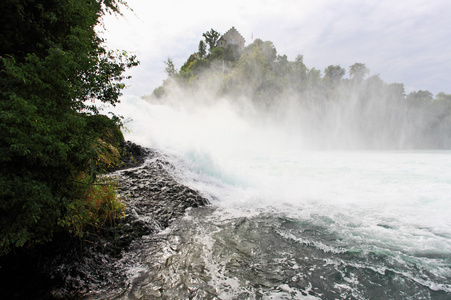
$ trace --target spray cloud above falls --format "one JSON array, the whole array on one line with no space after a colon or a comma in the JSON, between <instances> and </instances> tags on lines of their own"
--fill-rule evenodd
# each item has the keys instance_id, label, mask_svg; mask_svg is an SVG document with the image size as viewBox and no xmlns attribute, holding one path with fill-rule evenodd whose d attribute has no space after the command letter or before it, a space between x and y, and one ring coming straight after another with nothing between
<instances>
[{"instance_id":1,"label":"spray cloud above falls","mask_svg":"<svg viewBox=\"0 0 451 300\"><path fill-rule=\"evenodd\" d=\"M244 37L233 27L223 35L213 29L204 33L197 49L178 70L170 57L165 62L168 78L145 99L151 102L169 104L184 110L191 110L211 108L217 110L218 104L224 110L230 110L252 126L279 132L293 144L305 149L324 149L328 150L341 149L451 149L451 95L441 92L435 95L424 89L406 94L403 83L387 83L376 74L371 74L370 69L363 63L358 62L346 68L339 65L331 65L322 70L306 66L301 53L292 61L285 55L278 54L275 45L270 41L255 39L245 47ZM231 114L224 111L224 115Z\"/></svg>"}]
</instances>

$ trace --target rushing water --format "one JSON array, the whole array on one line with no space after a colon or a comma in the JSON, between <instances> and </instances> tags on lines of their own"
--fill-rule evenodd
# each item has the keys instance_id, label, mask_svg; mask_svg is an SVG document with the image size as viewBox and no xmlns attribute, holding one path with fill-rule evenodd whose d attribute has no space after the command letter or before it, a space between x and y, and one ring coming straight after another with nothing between
<instances>
[{"instance_id":1,"label":"rushing water","mask_svg":"<svg viewBox=\"0 0 451 300\"><path fill-rule=\"evenodd\" d=\"M157 238L144 239L139 255L141 263L129 269L132 284L124 294L126 298L150 298L154 297L208 299L451 299L451 151L315 151L303 148L292 138L273 126L257 128L227 108L210 108L205 111L188 112L158 105L150 105L134 99L127 99L118 109L126 116L132 116L128 138L146 146L157 147L172 154L173 163L179 167L174 177L198 190L211 200L211 206L191 210Z\"/></svg>"}]
</instances>

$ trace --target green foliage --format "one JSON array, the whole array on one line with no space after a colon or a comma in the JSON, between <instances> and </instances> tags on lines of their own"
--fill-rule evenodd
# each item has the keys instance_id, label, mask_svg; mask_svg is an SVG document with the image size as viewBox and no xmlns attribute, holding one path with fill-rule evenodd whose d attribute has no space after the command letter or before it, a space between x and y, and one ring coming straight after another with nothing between
<instances>
[{"instance_id":1,"label":"green foliage","mask_svg":"<svg viewBox=\"0 0 451 300\"><path fill-rule=\"evenodd\" d=\"M345 69L340 67L339 65L331 65L327 67L324 72L325 76L324 75L325 79L329 80L332 84L336 84L340 82L345 74Z\"/></svg>"},{"instance_id":2,"label":"green foliage","mask_svg":"<svg viewBox=\"0 0 451 300\"><path fill-rule=\"evenodd\" d=\"M174 77L177 73L175 67L175 66L172 59L170 58L169 58L164 62L166 66L165 69L165 71L169 78L170 77Z\"/></svg>"},{"instance_id":3,"label":"green foliage","mask_svg":"<svg viewBox=\"0 0 451 300\"><path fill-rule=\"evenodd\" d=\"M12 248L49 241L58 229L58 222L66 217L69 203L73 203L74 199L83 199L75 181L81 172L86 172L92 182L103 167L95 164L105 149L98 148L100 138L106 138L105 145L123 138L118 131L120 123L118 118L95 117L98 112L95 101L113 105L117 103L123 84L125 70L138 64L135 56L129 56L125 51L109 51L102 46L102 39L98 37L94 27L100 24L102 14L118 12L121 1L112 0L64 1L51 1L33 0L25 1L5 0L0 2L1 17L0 44L0 128L1 132L0 149L0 255L8 252Z\"/></svg>"},{"instance_id":4,"label":"green foliage","mask_svg":"<svg viewBox=\"0 0 451 300\"><path fill-rule=\"evenodd\" d=\"M418 90L420 91L415 91L408 94L406 98L407 100L417 104L426 103L430 103L433 99L433 94L428 91Z\"/></svg>"},{"instance_id":5,"label":"green foliage","mask_svg":"<svg viewBox=\"0 0 451 300\"><path fill-rule=\"evenodd\" d=\"M159 96L164 102L164 96L174 83L194 94L198 91L211 93L216 96L242 102L244 98L252 101L255 107L269 113L282 110L281 106L287 102L301 109L305 115L299 117L306 119L313 115L317 117L310 126L322 126L324 130L337 131L337 137L346 130L339 128L329 128L332 119L345 123L350 129L348 139L356 137L366 145L376 145L376 140L385 139L381 144L388 145L408 145L413 148L422 147L451 148L451 96L441 92L434 97L429 91L414 91L407 95L403 83L386 83L377 75L369 75L370 71L362 62L349 66L349 77L345 78L346 70L338 65L331 65L324 69L324 74L317 68L308 68L304 63L304 57L298 54L292 62L286 55L278 55L273 42L257 39L242 50L231 47L216 47L205 58L196 53L192 54L181 68L180 73L154 92L154 96ZM337 115L344 116L342 120L336 119Z\"/></svg>"},{"instance_id":6,"label":"green foliage","mask_svg":"<svg viewBox=\"0 0 451 300\"><path fill-rule=\"evenodd\" d=\"M199 56L200 58L204 58L206 54L206 47L207 47L205 43L201 40L199 43L198 50Z\"/></svg>"},{"instance_id":7,"label":"green foliage","mask_svg":"<svg viewBox=\"0 0 451 300\"><path fill-rule=\"evenodd\" d=\"M64 217L59 220L58 224L76 236L83 237L86 233L91 232L95 233L104 228L116 224L119 218L124 216L125 212L125 206L122 200L117 194L118 184L114 177L103 177L95 183L91 183L88 176L82 175L76 182L78 185L80 199L74 199L67 205L67 212Z\"/></svg>"},{"instance_id":8,"label":"green foliage","mask_svg":"<svg viewBox=\"0 0 451 300\"><path fill-rule=\"evenodd\" d=\"M451 94L446 94L443 92L441 92L437 94L435 100L437 101L446 103L451 104Z\"/></svg>"},{"instance_id":9,"label":"green foliage","mask_svg":"<svg viewBox=\"0 0 451 300\"><path fill-rule=\"evenodd\" d=\"M224 58L224 48L220 47L215 47L211 52L209 59L210 61L215 60L225 59Z\"/></svg>"},{"instance_id":10,"label":"green foliage","mask_svg":"<svg viewBox=\"0 0 451 300\"><path fill-rule=\"evenodd\" d=\"M147 96L144 98L148 98L155 97L157 99L158 99L162 98L165 94L165 89L163 84L162 86L160 86L154 89L154 91L153 91L151 96Z\"/></svg>"},{"instance_id":11,"label":"green foliage","mask_svg":"<svg viewBox=\"0 0 451 300\"><path fill-rule=\"evenodd\" d=\"M249 45L248 47L252 49L253 48L259 48L268 64L271 64L276 60L277 56L277 51L274 45L271 41L263 41L259 39L256 39L253 44Z\"/></svg>"},{"instance_id":12,"label":"green foliage","mask_svg":"<svg viewBox=\"0 0 451 300\"><path fill-rule=\"evenodd\" d=\"M97 138L91 142L91 149L95 154L96 160L94 165L92 160L89 161L90 169L90 174L94 181L97 173L103 173L121 166L122 165L121 154L118 149L120 149L121 145L124 141L124 137L118 124L113 120L104 115L93 115L88 118L88 125L91 129L93 133L93 137Z\"/></svg>"},{"instance_id":13,"label":"green foliage","mask_svg":"<svg viewBox=\"0 0 451 300\"><path fill-rule=\"evenodd\" d=\"M238 45L227 45L229 46L225 49L224 49L221 47L217 47L218 51L219 49L223 49L223 59L227 61L234 62L235 62L240 59L241 53L241 52Z\"/></svg>"},{"instance_id":14,"label":"green foliage","mask_svg":"<svg viewBox=\"0 0 451 300\"><path fill-rule=\"evenodd\" d=\"M198 55L198 53L194 53L190 55L188 59L181 68L180 71L180 73L186 73L191 72L194 65L196 61L200 59Z\"/></svg>"},{"instance_id":15,"label":"green foliage","mask_svg":"<svg viewBox=\"0 0 451 300\"><path fill-rule=\"evenodd\" d=\"M259 84L266 80L270 72L270 65L263 52L261 47L255 46L247 49L243 54L237 64L235 72L236 72L236 75L240 76L243 81L247 78L251 81L251 85L257 88Z\"/></svg>"},{"instance_id":16,"label":"green foliage","mask_svg":"<svg viewBox=\"0 0 451 300\"><path fill-rule=\"evenodd\" d=\"M211 30L204 33L203 32L203 36L207 45L209 46L209 50L211 54L211 52L217 45L217 43L220 37L220 33L216 31L213 29L211 29Z\"/></svg>"},{"instance_id":17,"label":"green foliage","mask_svg":"<svg viewBox=\"0 0 451 300\"><path fill-rule=\"evenodd\" d=\"M351 78L358 81L362 81L364 78L370 71L363 63L355 63L349 67L349 73Z\"/></svg>"}]
</instances>

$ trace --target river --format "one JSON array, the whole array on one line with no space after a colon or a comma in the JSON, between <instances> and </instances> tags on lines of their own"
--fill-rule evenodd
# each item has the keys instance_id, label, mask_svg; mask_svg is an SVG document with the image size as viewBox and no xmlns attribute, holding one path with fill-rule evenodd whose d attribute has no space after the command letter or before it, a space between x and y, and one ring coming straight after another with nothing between
<instances>
[{"instance_id":1,"label":"river","mask_svg":"<svg viewBox=\"0 0 451 300\"><path fill-rule=\"evenodd\" d=\"M282 129L260 120L257 126L223 104L195 111L148 103L129 96L117 108L128 120L126 138L145 146L165 151L177 167L173 175L180 182L194 188L210 200L211 206L189 210L187 214L161 233L159 239L145 239L138 255L141 263L128 269L131 285L123 295L124 299L161 297L166 298L219 299L451 299L451 151L426 150L316 149L309 148Z\"/></svg>"}]
</instances>

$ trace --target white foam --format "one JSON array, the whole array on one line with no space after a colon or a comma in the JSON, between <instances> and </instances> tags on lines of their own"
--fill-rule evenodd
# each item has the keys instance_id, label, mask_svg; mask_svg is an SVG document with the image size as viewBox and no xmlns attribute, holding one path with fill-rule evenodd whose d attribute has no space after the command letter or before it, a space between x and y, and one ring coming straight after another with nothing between
<instances>
[{"instance_id":1,"label":"white foam","mask_svg":"<svg viewBox=\"0 0 451 300\"><path fill-rule=\"evenodd\" d=\"M118 112L134 120L126 125L130 131L126 137L142 145L162 149L177 156L178 179L207 195L218 208L209 217L216 222L241 217L250 217L265 213L274 213L320 226L343 241L349 248L355 247L362 251L376 251L391 253L395 259L404 259L393 254L398 252L405 256L415 257L432 272L439 275L449 276L449 269L426 257L449 257L451 250L451 171L451 151L309 151L292 131L255 116L251 111L241 112L225 101L198 107L173 107L150 104L136 98L126 98L118 107ZM313 243L325 252L340 253L345 251L316 241L305 240L291 236L300 243ZM218 285L235 286L230 278L218 279ZM435 286L433 282L422 282L432 289L448 290L449 286ZM221 273L222 265L216 265L212 262L210 267L214 272ZM202 240L207 253L212 241Z\"/></svg>"}]
</instances>

